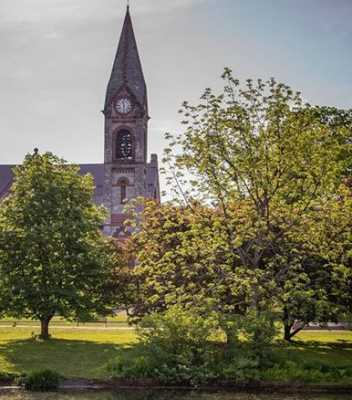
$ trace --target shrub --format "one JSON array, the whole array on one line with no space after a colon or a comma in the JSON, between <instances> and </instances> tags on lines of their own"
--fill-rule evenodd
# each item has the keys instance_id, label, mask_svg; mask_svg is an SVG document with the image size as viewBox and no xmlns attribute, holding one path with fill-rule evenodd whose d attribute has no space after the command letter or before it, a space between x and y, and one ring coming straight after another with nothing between
<instances>
[{"instance_id":1,"label":"shrub","mask_svg":"<svg viewBox=\"0 0 352 400\"><path fill-rule=\"evenodd\" d=\"M256 380L260 379L260 362L258 358L254 358L252 355L241 354L237 354L237 357L233 358L229 363L224 364L222 371L222 376L226 379L230 379L240 383Z\"/></svg>"},{"instance_id":2,"label":"shrub","mask_svg":"<svg viewBox=\"0 0 352 400\"><path fill-rule=\"evenodd\" d=\"M121 354L116 357L113 361L108 364L108 370L111 376L117 378L146 378L154 376L153 371L153 360L149 359L144 355L137 355L131 358L127 356L123 351Z\"/></svg>"},{"instance_id":3,"label":"shrub","mask_svg":"<svg viewBox=\"0 0 352 400\"><path fill-rule=\"evenodd\" d=\"M58 389L62 378L59 374L54 371L48 370L42 370L40 371L36 371L31 373L24 378L24 385L26 390L35 391L52 391Z\"/></svg>"},{"instance_id":4,"label":"shrub","mask_svg":"<svg viewBox=\"0 0 352 400\"><path fill-rule=\"evenodd\" d=\"M0 370L0 383L5 382L11 382L17 379L20 376L17 374L5 372L1 372Z\"/></svg>"},{"instance_id":5,"label":"shrub","mask_svg":"<svg viewBox=\"0 0 352 400\"><path fill-rule=\"evenodd\" d=\"M120 355L109 367L110 373L115 377L149 377L156 378L162 381L190 382L197 383L215 375L213 370L217 365L218 348L209 340L216 331L217 327L216 319L210 317L206 318L198 315L191 310L187 310L179 306L173 306L161 314L154 314L143 319L138 328L140 343L138 347L139 355L135 357L124 357Z\"/></svg>"},{"instance_id":6,"label":"shrub","mask_svg":"<svg viewBox=\"0 0 352 400\"><path fill-rule=\"evenodd\" d=\"M215 318L199 316L192 310L187 310L179 306L173 306L162 314L154 314L148 317L144 318L139 326L139 332L142 343L146 345L158 358L160 355L163 359L168 354L176 362L189 360L187 361L193 365L203 364L206 354L209 347L209 342L217 327L217 322Z\"/></svg>"},{"instance_id":7,"label":"shrub","mask_svg":"<svg viewBox=\"0 0 352 400\"><path fill-rule=\"evenodd\" d=\"M210 317L206 318L195 314L192 310L186 310L180 306L175 306L161 314L154 314L144 319L139 327L140 343L133 348L121 352L118 357L109 364L109 370L112 377L129 378L153 378L165 383L185 383L196 385L206 382L218 381L223 379L240 383L256 381L307 382L317 383L330 382L349 382L352 376L352 366L339 367L319 362L304 362L296 360L284 360L276 355L276 360L272 351L272 343L277 331L270 315L251 313L233 320L233 340L229 349L229 344L219 343L212 340L217 337L218 325L216 318Z\"/></svg>"},{"instance_id":8,"label":"shrub","mask_svg":"<svg viewBox=\"0 0 352 400\"><path fill-rule=\"evenodd\" d=\"M245 340L242 347L246 348L250 358L258 359L261 367L266 367L271 366L272 360L271 358L272 354L272 345L275 337L278 333L278 329L275 325L275 321L273 317L270 313L259 313L254 310L251 310L244 316L238 318L237 325L237 334L242 336Z\"/></svg>"}]
</instances>

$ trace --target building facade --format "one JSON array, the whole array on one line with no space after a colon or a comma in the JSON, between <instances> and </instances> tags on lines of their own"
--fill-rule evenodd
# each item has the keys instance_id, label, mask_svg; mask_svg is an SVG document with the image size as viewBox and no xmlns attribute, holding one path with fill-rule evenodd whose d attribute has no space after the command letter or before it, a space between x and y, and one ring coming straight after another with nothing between
<instances>
[{"instance_id":1,"label":"building facade","mask_svg":"<svg viewBox=\"0 0 352 400\"><path fill-rule=\"evenodd\" d=\"M94 202L107 208L109 217L104 226L104 232L110 236L119 237L124 235L123 224L125 220L124 208L127 201L137 197L152 198L160 202L158 159L157 154L152 154L149 161L148 156L148 125L149 119L147 90L132 24L130 13L128 6L109 82L107 88L103 113L105 122L104 135L104 164L80 164L81 175L89 173L94 177L95 185ZM11 187L13 179L12 169L15 165L0 165L0 198L6 196Z\"/></svg>"}]
</instances>

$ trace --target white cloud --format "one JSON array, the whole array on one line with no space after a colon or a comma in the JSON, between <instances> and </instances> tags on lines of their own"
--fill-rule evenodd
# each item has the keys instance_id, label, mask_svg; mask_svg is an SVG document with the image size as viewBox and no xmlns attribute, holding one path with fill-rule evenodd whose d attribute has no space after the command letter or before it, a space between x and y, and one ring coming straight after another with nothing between
<instances>
[{"instance_id":1,"label":"white cloud","mask_svg":"<svg viewBox=\"0 0 352 400\"><path fill-rule=\"evenodd\" d=\"M115 0L1 0L0 5L0 22L5 23L18 23L22 22L35 23L50 23L54 21L67 20L72 20L99 19L124 14L127 0L120 0L120 3ZM191 7L207 0L130 0L131 8L134 14L145 13L166 13L173 12L175 9Z\"/></svg>"},{"instance_id":2,"label":"white cloud","mask_svg":"<svg viewBox=\"0 0 352 400\"><path fill-rule=\"evenodd\" d=\"M0 4L0 21L5 23L14 22L43 22L43 23L68 17L78 14L79 7L82 2L81 0L2 0Z\"/></svg>"},{"instance_id":3,"label":"white cloud","mask_svg":"<svg viewBox=\"0 0 352 400\"><path fill-rule=\"evenodd\" d=\"M48 40L53 40L60 39L63 35L57 32L53 31L51 32L49 32L45 33L43 37Z\"/></svg>"},{"instance_id":4,"label":"white cloud","mask_svg":"<svg viewBox=\"0 0 352 400\"><path fill-rule=\"evenodd\" d=\"M178 8L186 8L191 7L199 3L205 2L205 0L137 0L131 1L135 3L130 6L135 8L137 12L151 12L162 11L164 12L171 11Z\"/></svg>"}]
</instances>

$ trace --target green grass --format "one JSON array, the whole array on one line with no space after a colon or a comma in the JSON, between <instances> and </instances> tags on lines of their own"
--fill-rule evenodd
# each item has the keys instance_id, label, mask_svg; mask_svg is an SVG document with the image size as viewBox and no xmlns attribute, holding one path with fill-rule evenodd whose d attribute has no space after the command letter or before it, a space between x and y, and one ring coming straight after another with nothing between
<instances>
[{"instance_id":1,"label":"green grass","mask_svg":"<svg viewBox=\"0 0 352 400\"><path fill-rule=\"evenodd\" d=\"M53 340L45 342L36 340L31 336L39 334L39 330L27 328L0 328L0 371L16 373L26 373L40 369L52 369L67 377L102 378L106 377L106 364L116 356L118 350L134 343L136 339L134 331L130 330L117 330L113 331L69 329L52 329Z\"/></svg>"},{"instance_id":2,"label":"green grass","mask_svg":"<svg viewBox=\"0 0 352 400\"><path fill-rule=\"evenodd\" d=\"M284 342L276 347L276 353L279 358L300 362L313 362L328 364L338 367L352 366L352 331L304 331L299 333L292 344L288 344Z\"/></svg>"},{"instance_id":3,"label":"green grass","mask_svg":"<svg viewBox=\"0 0 352 400\"><path fill-rule=\"evenodd\" d=\"M136 335L133 330L113 329L66 329L52 328L51 333L53 338L48 342L39 341L32 337L40 332L37 328L15 328L0 328L0 372L25 373L46 368L54 370L67 377L86 378L107 378L107 363L115 358L119 350L127 348L136 343ZM277 345L275 350L280 358L296 361L329 363L336 366L345 366L352 365L352 332L340 331L305 331L298 335L295 343L291 344L283 343Z\"/></svg>"}]
</instances>

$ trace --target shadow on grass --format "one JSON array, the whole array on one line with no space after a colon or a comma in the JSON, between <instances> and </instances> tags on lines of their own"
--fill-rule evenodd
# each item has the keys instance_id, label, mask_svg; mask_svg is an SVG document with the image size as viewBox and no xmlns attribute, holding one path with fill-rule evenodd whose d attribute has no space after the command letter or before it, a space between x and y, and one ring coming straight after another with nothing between
<instances>
[{"instance_id":1,"label":"shadow on grass","mask_svg":"<svg viewBox=\"0 0 352 400\"><path fill-rule=\"evenodd\" d=\"M25 340L13 340L0 344L0 355L11 368L11 372L26 373L41 369L50 369L56 371L66 377L75 378L98 378L103 379L109 377L108 364L122 354L124 359L131 359L137 356L141 348L138 344L130 345L89 341L85 340L53 339L46 341L39 341L35 339L27 339ZM290 360L298 362L318 362L341 366L352 366L352 342L342 340L335 342L309 341L297 341L290 344L282 342L274 347L274 352L279 360Z\"/></svg>"},{"instance_id":2,"label":"shadow on grass","mask_svg":"<svg viewBox=\"0 0 352 400\"><path fill-rule=\"evenodd\" d=\"M325 348L344 350L347 350L352 349L352 342L347 340L341 339L340 339L335 342L322 341L308 340L303 341L301 340L296 340L291 343L294 346L300 346L308 348L320 348L318 347Z\"/></svg>"},{"instance_id":3,"label":"shadow on grass","mask_svg":"<svg viewBox=\"0 0 352 400\"><path fill-rule=\"evenodd\" d=\"M275 346L274 351L279 360L289 360L301 363L301 362L306 363L308 362L329 364L343 367L352 365L352 344L350 341L340 340L336 342L320 341L304 341L296 339L296 340L290 343L285 342L281 342L279 346Z\"/></svg>"},{"instance_id":4,"label":"shadow on grass","mask_svg":"<svg viewBox=\"0 0 352 400\"><path fill-rule=\"evenodd\" d=\"M103 343L81 340L51 339L47 341L39 341L34 339L11 341L0 345L0 354L12 368L13 372L24 373L46 368L57 371L65 377L86 378L107 378L107 363L123 352L131 353L126 346L112 343Z\"/></svg>"}]
</instances>

